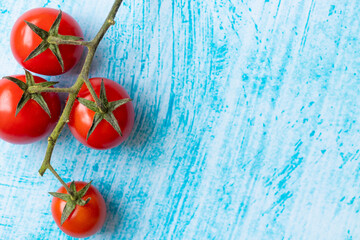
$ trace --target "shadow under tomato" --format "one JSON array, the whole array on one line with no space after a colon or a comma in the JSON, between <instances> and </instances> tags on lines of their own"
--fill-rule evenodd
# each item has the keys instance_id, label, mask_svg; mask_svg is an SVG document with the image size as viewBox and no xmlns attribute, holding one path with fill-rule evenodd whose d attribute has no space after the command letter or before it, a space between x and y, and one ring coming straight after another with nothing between
<instances>
[{"instance_id":1,"label":"shadow under tomato","mask_svg":"<svg viewBox=\"0 0 360 240\"><path fill-rule=\"evenodd\" d=\"M116 232L121 228L122 222L123 219L126 214L126 208L122 206L121 201L121 197L118 196L110 193L105 197L104 195L105 203L106 201L107 213L106 219L104 225L104 226L100 232L108 235ZM110 201L107 199L111 198L111 200Z\"/></svg>"},{"instance_id":2,"label":"shadow under tomato","mask_svg":"<svg viewBox=\"0 0 360 240\"><path fill-rule=\"evenodd\" d=\"M121 144L117 147L109 150L113 153L120 151L118 150L126 149L135 151L140 149L144 149L145 145L151 144L151 138L156 128L156 122L157 116L159 111L153 107L148 104L146 104L147 100L142 95L141 100L135 99L133 101L135 112L134 126L128 138Z\"/></svg>"}]
</instances>

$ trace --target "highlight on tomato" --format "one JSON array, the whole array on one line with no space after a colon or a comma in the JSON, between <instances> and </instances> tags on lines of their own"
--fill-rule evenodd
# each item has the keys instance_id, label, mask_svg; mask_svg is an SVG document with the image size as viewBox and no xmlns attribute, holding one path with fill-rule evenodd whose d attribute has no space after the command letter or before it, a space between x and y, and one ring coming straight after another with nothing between
<instances>
[{"instance_id":1,"label":"highlight on tomato","mask_svg":"<svg viewBox=\"0 0 360 240\"><path fill-rule=\"evenodd\" d=\"M124 88L119 84L109 79L103 78L91 78L90 82L99 98L102 107L97 106L86 85L84 84L80 91L72 109L68 125L73 136L82 143L87 146L96 149L108 149L116 147L126 139L127 139L131 132L134 122L134 107L128 94Z\"/></svg>"},{"instance_id":2,"label":"highlight on tomato","mask_svg":"<svg viewBox=\"0 0 360 240\"><path fill-rule=\"evenodd\" d=\"M66 13L52 8L36 8L26 12L17 19L12 29L10 42L12 52L16 60L26 69L32 72L44 75L58 75L66 72L73 68L80 59L83 51L83 46L79 45L59 45L48 41L49 36L56 37L60 39L75 40L80 40L84 37L82 31L76 20Z\"/></svg>"}]
</instances>

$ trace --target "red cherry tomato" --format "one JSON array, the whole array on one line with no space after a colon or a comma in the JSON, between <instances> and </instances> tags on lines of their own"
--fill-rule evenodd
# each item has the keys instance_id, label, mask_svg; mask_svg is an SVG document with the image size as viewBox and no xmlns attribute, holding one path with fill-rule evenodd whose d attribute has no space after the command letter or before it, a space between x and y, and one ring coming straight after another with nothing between
<instances>
[{"instance_id":1,"label":"red cherry tomato","mask_svg":"<svg viewBox=\"0 0 360 240\"><path fill-rule=\"evenodd\" d=\"M51 119L49 116L36 101L30 99L20 111L16 117L15 114L17 105L23 93L19 86L12 82L6 79L0 79L0 138L11 143L23 144L30 143L37 141L48 135L55 125L60 116L61 106L60 100L57 93L41 93L48 106L51 114ZM26 83L25 75L16 75L18 76L12 76ZM47 81L34 75L34 81L37 83Z\"/></svg>"},{"instance_id":2,"label":"red cherry tomato","mask_svg":"<svg viewBox=\"0 0 360 240\"><path fill-rule=\"evenodd\" d=\"M68 125L74 137L86 146L96 149L109 149L117 146L125 140L129 136L134 124L134 108L132 102L128 102L114 110L113 113L117 120L123 136L120 136L116 131L106 120L102 120L97 126L93 132L86 141L87 134L92 124L95 112L89 109L77 101L75 101L70 117ZM101 80L103 79L106 91L108 101L110 102L130 97L123 87L110 79L102 78L91 78L90 81L97 95L100 96ZM88 89L85 84L84 84L78 95L78 97L84 98L94 102L94 100L90 94Z\"/></svg>"},{"instance_id":3,"label":"red cherry tomato","mask_svg":"<svg viewBox=\"0 0 360 240\"><path fill-rule=\"evenodd\" d=\"M83 206L77 205L74 211L70 215L68 219L62 225L60 224L61 218L62 213L66 203L65 201L55 197L53 198L51 206L52 215L56 223L61 230L68 235L78 238L83 238L88 237L94 234L99 231L102 227L105 221L106 215L106 205L104 200L102 196L98 190L92 185L91 185L84 197L81 199L85 200L91 198L89 202ZM77 192L84 187L87 183L77 181L79 182L75 182ZM67 193L66 189L62 185L57 192L62 193ZM70 186L70 183L67 184Z\"/></svg>"},{"instance_id":4,"label":"red cherry tomato","mask_svg":"<svg viewBox=\"0 0 360 240\"><path fill-rule=\"evenodd\" d=\"M44 30L48 31L59 13L59 10L48 8L36 8L29 11L20 16L14 25L11 34L11 47L14 57L22 66L28 70L39 74L48 75L58 75L69 71L80 59L83 51L83 47L78 45L59 45L60 52L64 62L64 72L62 71L61 66L53 53L48 49L39 55L25 62L24 61L28 56L43 40L34 32L30 28L24 21L25 20L34 24ZM83 34L81 29L77 22L69 15L64 12L63 11L58 33L62 35L69 35L83 37Z\"/></svg>"}]
</instances>

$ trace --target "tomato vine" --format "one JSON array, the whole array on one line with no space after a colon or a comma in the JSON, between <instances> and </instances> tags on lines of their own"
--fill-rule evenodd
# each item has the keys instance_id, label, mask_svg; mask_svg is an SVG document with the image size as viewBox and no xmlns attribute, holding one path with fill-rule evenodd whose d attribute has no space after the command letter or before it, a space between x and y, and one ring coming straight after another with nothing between
<instances>
[{"instance_id":1,"label":"tomato vine","mask_svg":"<svg viewBox=\"0 0 360 240\"><path fill-rule=\"evenodd\" d=\"M101 28L93 40L84 45L88 48L88 52L82 69L75 83L70 89L69 97L65 107L55 128L51 134L48 139L48 145L44 159L40 169L39 168L39 173L42 177L45 171L51 167L51 158L54 147L58 138L66 123L69 122L69 118L70 114L78 93L83 84L85 83L88 89L96 104L100 109L103 108L103 105L96 93L89 80L89 75L90 67L94 57L95 53L100 42L109 28L116 23L114 19L119 8L123 0L116 0L111 9L106 19ZM82 45L85 44L81 41L66 40L57 38L53 41L59 44L77 44ZM49 88L46 90L50 92L54 90ZM63 187L67 188L66 183Z\"/></svg>"},{"instance_id":2,"label":"tomato vine","mask_svg":"<svg viewBox=\"0 0 360 240\"><path fill-rule=\"evenodd\" d=\"M99 193L91 186L91 182L87 184L80 182L68 184L63 180L53 167L51 163L51 159L57 140L65 125L70 122L70 118L75 106L83 105L94 112L94 117L92 125L88 131L86 137L81 136L78 140L90 147L102 149L104 145L95 146L91 144L86 144L91 134L96 132L96 128L104 120L113 127L112 135L112 139L101 138L105 141L117 141L112 142L107 145L113 147L121 142L128 136L133 124L126 124L129 122L133 122L134 112L131 100L124 89L120 86L108 79L101 79L101 88L98 79L89 79L89 72L94 56L99 44L110 27L115 24L115 17L123 0L115 0L109 13L102 26L94 38L90 41L85 41L79 36L61 35L59 28L62 17L72 18L60 10L58 15L48 31L41 28L33 23L20 19L15 25L24 28L28 27L39 37L41 38L38 46L29 53L26 59L16 58L27 69L25 62L34 59L44 53L50 54L52 58L56 57L58 63L56 67L58 70L60 65L62 73L69 70L62 57L60 45L76 45L87 48L87 54L80 73L72 86L67 88L57 88L52 86L57 82L52 82L40 83L34 82L34 78L39 79L26 71L26 82L11 76L4 78L14 83L24 92L16 110L16 114L32 99L37 102L42 109L51 117L47 104L43 97L43 94L56 93L68 93L68 98L65 106L52 132L48 138L48 143L44 159L38 172L42 177L47 169L56 177L63 186L63 190L51 193L57 200L57 204L62 201L66 202L65 207L61 210L62 214L60 222L57 214L56 221L60 228L71 215L72 211L86 211L83 207L91 201L90 197L86 199L82 199L87 196L93 196L96 198L90 206L100 201L102 206L106 204L98 197ZM119 91L108 99L105 88L107 83L110 91ZM81 91L89 94L88 99L78 97ZM125 114L127 119L123 121L119 121L119 112ZM54 14L55 10L51 9L47 14ZM101 216L101 227L104 221L104 215ZM44 74L49 71L45 70L37 73ZM75 124L71 124L72 131L77 131L73 129ZM81 189L75 184L80 184L83 188ZM96 229L100 228L98 223L96 224ZM86 192L91 188L91 194ZM78 32L82 35L81 28ZM121 126L127 131L122 131ZM78 205L81 210L76 210ZM122 110L117 111L121 106ZM93 231L86 232L93 234ZM47 75L57 75L58 73ZM39 11L36 8L34 12ZM85 234L80 236L89 236ZM94 85L96 80L97 85ZM85 85L87 89L84 90Z\"/></svg>"}]
</instances>

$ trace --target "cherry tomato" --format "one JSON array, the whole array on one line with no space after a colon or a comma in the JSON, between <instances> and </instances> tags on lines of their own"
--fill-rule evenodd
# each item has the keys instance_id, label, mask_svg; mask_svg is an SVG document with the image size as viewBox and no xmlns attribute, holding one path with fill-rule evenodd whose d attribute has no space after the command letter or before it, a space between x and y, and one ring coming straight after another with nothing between
<instances>
[{"instance_id":1,"label":"cherry tomato","mask_svg":"<svg viewBox=\"0 0 360 240\"><path fill-rule=\"evenodd\" d=\"M132 102L128 102L114 110L113 113L118 122L119 125L122 132L122 137L116 131L106 120L102 120L97 126L94 131L86 141L87 134L92 124L95 112L82 105L76 100L72 109L68 125L74 137L86 146L96 149L109 149L117 146L125 140L129 136L134 124L134 108ZM103 78L92 78L90 81L97 95L100 96L101 81L104 80L107 98L109 102L115 101L120 99L129 98L129 96L124 88L117 83L109 79ZM94 101L85 83L77 96L92 101Z\"/></svg>"},{"instance_id":2,"label":"cherry tomato","mask_svg":"<svg viewBox=\"0 0 360 240\"><path fill-rule=\"evenodd\" d=\"M102 196L98 190L92 185L90 187L82 199L85 200L91 198L89 202L83 206L76 205L75 209L70 215L68 219L62 225L60 224L62 212L67 202L55 197L53 198L51 206L52 215L56 223L61 230L68 235L73 237L80 238L88 237L94 234L99 231L102 227L105 221L106 215L106 205L104 200ZM75 183L77 192L78 191L83 188L87 183L78 181ZM57 192L62 193L67 193L66 189L62 185ZM70 183L67 184L70 186Z\"/></svg>"},{"instance_id":3,"label":"cherry tomato","mask_svg":"<svg viewBox=\"0 0 360 240\"><path fill-rule=\"evenodd\" d=\"M39 74L48 75L58 75L66 72L70 70L80 59L83 51L83 47L78 45L59 45L60 52L64 63L64 72L62 70L61 66L53 53L48 49L39 55L25 62L24 61L28 56L43 40L24 22L25 20L36 25L37 26L42 29L48 31L59 13L59 10L48 8L37 8L28 11L18 18L13 27L11 34L11 49L16 60L26 69ZM84 37L81 29L77 22L69 15L64 12L63 11L58 33L62 35L70 35L80 37Z\"/></svg>"},{"instance_id":4,"label":"cherry tomato","mask_svg":"<svg viewBox=\"0 0 360 240\"><path fill-rule=\"evenodd\" d=\"M23 93L19 86L12 82L6 79L0 79L0 138L11 143L23 144L30 143L37 141L48 135L55 125L60 116L61 106L60 100L57 93L42 93L42 95L47 104L51 114L51 119L49 116L36 101L30 99L20 111L16 117L15 114L17 105ZM26 82L24 75L17 75L12 77L14 77L24 82ZM35 83L43 82L47 81L39 77L34 76Z\"/></svg>"}]
</instances>

